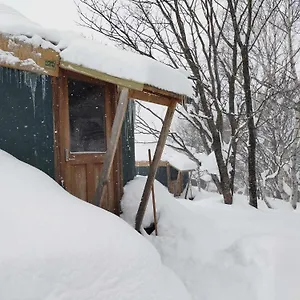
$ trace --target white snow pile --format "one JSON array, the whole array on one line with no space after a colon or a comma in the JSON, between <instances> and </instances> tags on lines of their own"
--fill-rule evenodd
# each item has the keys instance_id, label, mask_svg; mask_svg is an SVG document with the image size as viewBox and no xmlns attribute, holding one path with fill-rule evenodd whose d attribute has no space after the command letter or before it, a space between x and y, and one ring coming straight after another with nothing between
<instances>
[{"instance_id":1,"label":"white snow pile","mask_svg":"<svg viewBox=\"0 0 300 300\"><path fill-rule=\"evenodd\" d=\"M176 299L181 300L190 298L184 286L172 271L162 265L159 255L152 245L122 220L116 216L82 201L72 196L46 175L40 171L14 158L5 152L0 151L0 235L1 239L0 256L0 299L11 300L29 300L38 299L57 300L78 299L133 300Z\"/></svg>"},{"instance_id":2,"label":"white snow pile","mask_svg":"<svg viewBox=\"0 0 300 300\"><path fill-rule=\"evenodd\" d=\"M220 195L204 192L198 194L195 201L174 198L159 182L155 182L155 192L158 214L158 238L153 235L147 237L159 251L165 264L174 270L184 283L194 300L283 300L298 300L300 296L300 263L299 259L300 243L300 218L299 211L288 210L286 205L277 205L277 209L268 209L264 202L260 202L260 208L256 210L248 205L246 197L236 195L234 205L230 206L224 205ZM146 178L138 177L126 186L123 202L124 219L133 225L136 211L139 204ZM151 198L143 226L149 225L153 220Z\"/></svg>"},{"instance_id":3,"label":"white snow pile","mask_svg":"<svg viewBox=\"0 0 300 300\"><path fill-rule=\"evenodd\" d=\"M37 47L49 48L53 49L59 53L61 58L64 62L76 64L94 70L113 76L149 85L179 94L193 97L193 92L192 85L186 74L179 70L176 70L166 65L156 61L148 57L131 52L122 50L107 46L97 41L84 38L75 33L46 29L39 25L29 20L15 10L5 5L0 3L0 33L11 36L27 43L33 44Z\"/></svg>"},{"instance_id":4,"label":"white snow pile","mask_svg":"<svg viewBox=\"0 0 300 300\"><path fill-rule=\"evenodd\" d=\"M167 145L164 148L161 159L161 161L167 162L178 170L183 171L194 170L197 168L197 164L193 161L185 154L178 151ZM158 143L135 143L135 155L136 153L135 159L137 162L142 161L148 161L148 149L150 149L153 158L157 144Z\"/></svg>"}]
</instances>

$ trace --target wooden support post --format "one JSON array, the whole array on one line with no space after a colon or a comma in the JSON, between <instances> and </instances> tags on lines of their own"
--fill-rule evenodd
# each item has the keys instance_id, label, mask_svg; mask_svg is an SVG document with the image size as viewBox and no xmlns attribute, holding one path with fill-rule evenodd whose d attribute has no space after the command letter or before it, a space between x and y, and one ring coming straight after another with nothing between
<instances>
[{"instance_id":1,"label":"wooden support post","mask_svg":"<svg viewBox=\"0 0 300 300\"><path fill-rule=\"evenodd\" d=\"M122 127L126 112L129 100L128 95L128 88L122 88L120 95L118 104L111 132L111 136L108 145L104 160L103 166L100 177L98 185L95 193L94 200L94 204L98 206L102 206L103 199L111 171L112 166L117 147L121 132Z\"/></svg>"},{"instance_id":2,"label":"wooden support post","mask_svg":"<svg viewBox=\"0 0 300 300\"><path fill-rule=\"evenodd\" d=\"M152 186L154 182L156 174L164 147L168 135L172 120L176 107L176 101L171 102L166 114L157 145L153 160L151 165L149 169L149 172L146 183L138 210L136 217L135 224L135 229L140 232L141 227L145 212L148 202Z\"/></svg>"},{"instance_id":3,"label":"wooden support post","mask_svg":"<svg viewBox=\"0 0 300 300\"><path fill-rule=\"evenodd\" d=\"M151 188L152 194L152 199L153 213L154 223L155 233L156 237L158 235L157 222L156 205L155 198L154 187L154 183ZM151 152L150 148L149 150L148 148L148 152L149 166L150 166L152 161Z\"/></svg>"},{"instance_id":4,"label":"wooden support post","mask_svg":"<svg viewBox=\"0 0 300 300\"><path fill-rule=\"evenodd\" d=\"M181 171L180 170L176 170L178 171L175 185L174 193L174 197L176 197L179 193L179 196L181 192L180 192L177 191L179 190L181 191L180 184Z\"/></svg>"}]
</instances>

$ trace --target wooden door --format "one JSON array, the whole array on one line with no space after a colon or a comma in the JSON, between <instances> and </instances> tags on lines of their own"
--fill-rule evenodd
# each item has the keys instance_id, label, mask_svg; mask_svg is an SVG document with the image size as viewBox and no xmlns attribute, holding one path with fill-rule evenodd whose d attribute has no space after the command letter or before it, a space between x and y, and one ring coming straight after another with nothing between
<instances>
[{"instance_id":1,"label":"wooden door","mask_svg":"<svg viewBox=\"0 0 300 300\"><path fill-rule=\"evenodd\" d=\"M102 167L106 151L106 147L110 135L116 104L116 97L115 88L113 85L69 72L64 72L54 83L55 96L56 98L54 107L55 115L56 158L57 179L61 182L65 189L75 196L88 202L92 203ZM115 166L109 180L107 192L105 197L106 209L118 214L119 209L118 205L119 191L119 175L118 168L120 156L116 154Z\"/></svg>"}]
</instances>

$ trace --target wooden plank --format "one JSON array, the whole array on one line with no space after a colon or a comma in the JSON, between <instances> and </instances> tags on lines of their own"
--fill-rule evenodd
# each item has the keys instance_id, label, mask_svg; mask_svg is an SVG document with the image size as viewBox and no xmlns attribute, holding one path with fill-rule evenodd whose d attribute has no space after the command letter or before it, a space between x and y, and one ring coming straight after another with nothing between
<instances>
[{"instance_id":1,"label":"wooden plank","mask_svg":"<svg viewBox=\"0 0 300 300\"><path fill-rule=\"evenodd\" d=\"M94 193L96 188L94 180L95 175L94 168L94 162L93 162L86 164L87 172L86 176L87 186L87 201L91 203L93 200Z\"/></svg>"},{"instance_id":2,"label":"wooden plank","mask_svg":"<svg viewBox=\"0 0 300 300\"><path fill-rule=\"evenodd\" d=\"M150 167L149 172L144 190L142 196L138 211L136 217L136 222L135 227L137 231L140 231L145 212L148 202L152 186L154 182L156 174L164 147L168 135L172 120L176 107L176 101L173 101L168 108L161 131L152 163Z\"/></svg>"},{"instance_id":3,"label":"wooden plank","mask_svg":"<svg viewBox=\"0 0 300 300\"><path fill-rule=\"evenodd\" d=\"M85 201L88 201L88 197L87 190L88 192L87 185L87 165L81 164L80 165L70 166L69 167L70 173L72 177L71 189L70 192L77 197Z\"/></svg>"},{"instance_id":4,"label":"wooden plank","mask_svg":"<svg viewBox=\"0 0 300 300\"><path fill-rule=\"evenodd\" d=\"M112 185L114 193L113 205L113 213L119 216L121 212L121 207L120 203L123 192L123 179L122 158L122 139L120 134L120 136L116 152L113 165L113 183ZM113 99L114 105L114 112L115 114L117 108L119 96L118 90L116 86L115 87L112 91L113 95L114 96L110 98Z\"/></svg>"},{"instance_id":5,"label":"wooden plank","mask_svg":"<svg viewBox=\"0 0 300 300\"><path fill-rule=\"evenodd\" d=\"M106 113L105 118L105 122L106 130L105 128L106 136L106 145L109 145L110 140L111 136L112 127L115 114L115 106L114 91L115 85L110 84L109 86L108 83L105 87L105 111ZM112 174L108 174L108 179L107 186L105 186L103 193L103 200L101 204L101 207L111 212L113 211L113 207L112 203L114 200L114 194ZM97 182L96 185L96 189L98 185L98 183ZM104 158L105 160L105 155ZM100 175L101 177L101 172Z\"/></svg>"},{"instance_id":6,"label":"wooden plank","mask_svg":"<svg viewBox=\"0 0 300 300\"><path fill-rule=\"evenodd\" d=\"M59 83L59 107L60 111L59 118L59 124L60 146L60 154L61 172L64 183L65 189L69 192L73 194L72 190L73 186L72 181L72 175L73 177L71 166L69 166L65 159L65 149L68 149L70 144L69 125L70 127L69 120L69 112L68 89L68 85L66 76L62 72L58 79Z\"/></svg>"},{"instance_id":7,"label":"wooden plank","mask_svg":"<svg viewBox=\"0 0 300 300\"><path fill-rule=\"evenodd\" d=\"M174 195L175 197L179 195L180 193L178 192L180 187L180 176L181 172L179 171L178 170L177 176L176 183L175 181Z\"/></svg>"},{"instance_id":8,"label":"wooden plank","mask_svg":"<svg viewBox=\"0 0 300 300\"><path fill-rule=\"evenodd\" d=\"M121 132L122 127L126 112L128 104L129 99L128 98L128 88L123 88L121 92L120 97L118 104L117 109L112 128L111 136L108 145L103 167L97 189L95 194L94 201L94 205L100 206L103 196L105 192L105 186L107 186L111 171L112 166L116 151Z\"/></svg>"},{"instance_id":9,"label":"wooden plank","mask_svg":"<svg viewBox=\"0 0 300 300\"><path fill-rule=\"evenodd\" d=\"M103 163L105 155L105 153L96 153L98 152L92 153L94 152L88 153L89 152L83 153L78 152L72 153L71 151L70 156L69 154L71 160L68 161L68 164L73 165L75 165L79 163L86 164L92 163L94 162L99 163Z\"/></svg>"},{"instance_id":10,"label":"wooden plank","mask_svg":"<svg viewBox=\"0 0 300 300\"><path fill-rule=\"evenodd\" d=\"M54 146L54 156L55 180L62 185L63 185L63 178L61 168L60 146L60 128L59 124L60 124L59 103L59 89L60 89L59 85L58 78L54 77L52 77L52 103L53 121L54 127L53 125Z\"/></svg>"},{"instance_id":11,"label":"wooden plank","mask_svg":"<svg viewBox=\"0 0 300 300\"><path fill-rule=\"evenodd\" d=\"M157 222L156 205L155 197L154 184L153 184L151 188L152 196L152 201L153 215L154 221L155 233L156 237L158 235ZM152 159L151 154L151 150L149 149L148 148L149 165L151 165Z\"/></svg>"},{"instance_id":12,"label":"wooden plank","mask_svg":"<svg viewBox=\"0 0 300 300\"><path fill-rule=\"evenodd\" d=\"M136 167L149 167L149 161L136 161L135 163ZM159 167L163 166L166 167L170 164L166 161L160 161L159 163Z\"/></svg>"},{"instance_id":13,"label":"wooden plank","mask_svg":"<svg viewBox=\"0 0 300 300\"><path fill-rule=\"evenodd\" d=\"M61 68L67 70L73 71L94 78L118 85L124 87L130 88L131 89L143 91L144 84L133 81L109 75L105 73L91 69L78 65L65 61L61 60L60 65Z\"/></svg>"},{"instance_id":14,"label":"wooden plank","mask_svg":"<svg viewBox=\"0 0 300 300\"><path fill-rule=\"evenodd\" d=\"M167 106L169 106L172 100L173 101L180 102L180 100L175 100L171 98L169 98L165 96L161 96L151 93L149 93L141 91L133 90L131 89L129 92L129 98L133 99L137 99L140 100L157 104Z\"/></svg>"},{"instance_id":15,"label":"wooden plank","mask_svg":"<svg viewBox=\"0 0 300 300\"><path fill-rule=\"evenodd\" d=\"M57 77L59 73L59 62L60 58L58 53L52 49L45 49L41 47L36 47L33 45L20 40L17 37L7 36L0 34L0 49L8 53L6 54L14 58L9 60L4 59L0 60L0 66L21 70L28 71L40 74L44 74L52 76Z\"/></svg>"},{"instance_id":16,"label":"wooden plank","mask_svg":"<svg viewBox=\"0 0 300 300\"><path fill-rule=\"evenodd\" d=\"M161 89L145 84L144 87L143 91L146 92L155 94L159 96L165 96L174 100L178 102L182 102L185 100L186 96L178 94L176 94L176 93Z\"/></svg>"}]
</instances>

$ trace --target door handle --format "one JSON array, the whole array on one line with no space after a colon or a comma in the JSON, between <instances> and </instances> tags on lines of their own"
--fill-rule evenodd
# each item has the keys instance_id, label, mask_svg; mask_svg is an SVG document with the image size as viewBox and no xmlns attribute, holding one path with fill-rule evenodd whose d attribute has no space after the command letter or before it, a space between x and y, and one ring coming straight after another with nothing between
<instances>
[{"instance_id":1,"label":"door handle","mask_svg":"<svg viewBox=\"0 0 300 300\"><path fill-rule=\"evenodd\" d=\"M65 160L66 162L70 161L74 161L75 159L76 158L72 158L70 157L70 153L69 149L65 149Z\"/></svg>"}]
</instances>

